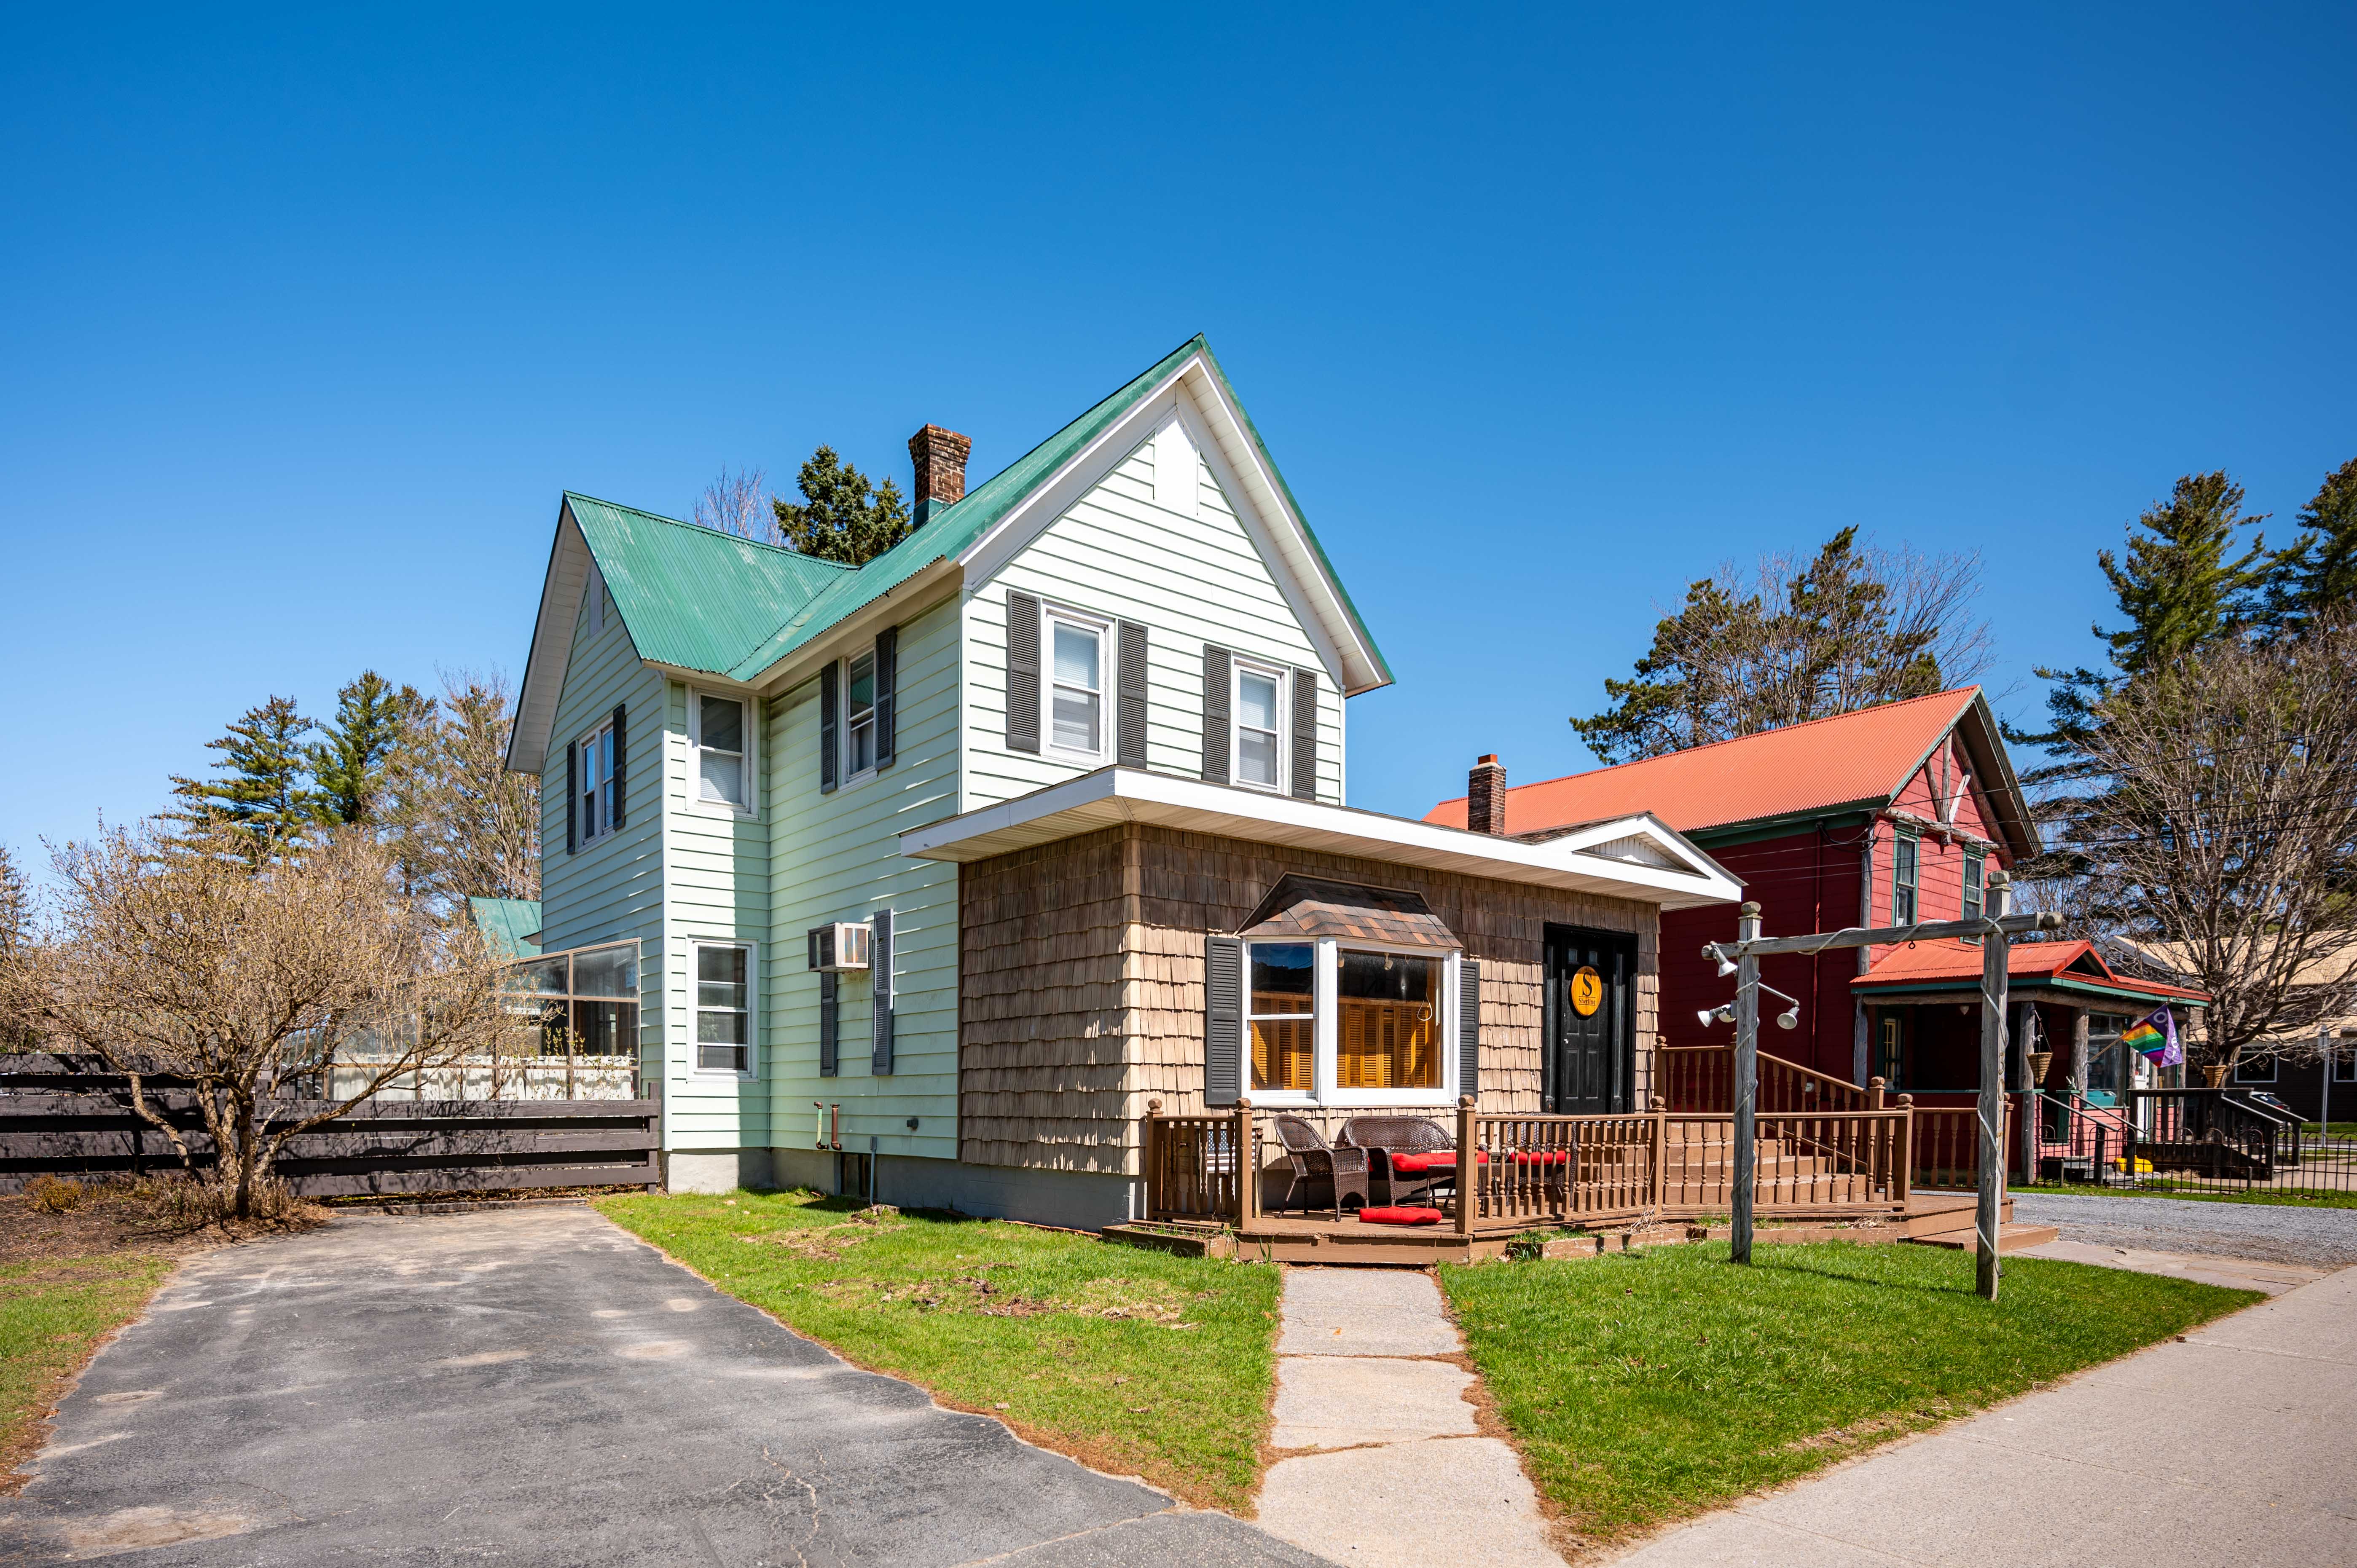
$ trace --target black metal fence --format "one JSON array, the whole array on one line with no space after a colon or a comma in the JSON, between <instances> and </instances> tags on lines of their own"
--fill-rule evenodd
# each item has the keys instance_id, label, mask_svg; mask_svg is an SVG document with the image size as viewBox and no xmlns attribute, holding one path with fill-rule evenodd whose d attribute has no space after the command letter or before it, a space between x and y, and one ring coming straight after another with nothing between
<instances>
[{"instance_id":1,"label":"black metal fence","mask_svg":"<svg viewBox=\"0 0 2357 1568\"><path fill-rule=\"evenodd\" d=\"M277 1161L276 1171L298 1195L312 1197L660 1184L660 1101L638 1100L377 1101L361 1103L333 1121L290 1137ZM79 1179L168 1173L182 1168L167 1135L135 1112L127 1079L91 1070L70 1058L0 1058L0 1193L16 1192L41 1175ZM143 1085L145 1100L181 1134L198 1168L210 1167L218 1158L189 1084L148 1079ZM325 1108L319 1101L285 1099L269 1101L273 1126L299 1122Z\"/></svg>"},{"instance_id":2,"label":"black metal fence","mask_svg":"<svg viewBox=\"0 0 2357 1568\"><path fill-rule=\"evenodd\" d=\"M2087 1183L2115 1189L2277 1197L2287 1203L2357 1193L2357 1141L2330 1137L2259 1091L2232 1088L2136 1090L2109 1106L2077 1096L2040 1095L2036 1179L2042 1183Z\"/></svg>"}]
</instances>

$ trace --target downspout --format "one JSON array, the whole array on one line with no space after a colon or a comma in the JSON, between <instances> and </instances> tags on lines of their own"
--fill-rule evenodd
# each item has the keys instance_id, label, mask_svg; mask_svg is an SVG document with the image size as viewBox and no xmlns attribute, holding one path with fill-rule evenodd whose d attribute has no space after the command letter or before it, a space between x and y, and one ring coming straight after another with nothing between
<instances>
[{"instance_id":1,"label":"downspout","mask_svg":"<svg viewBox=\"0 0 2357 1568\"><path fill-rule=\"evenodd\" d=\"M1876 869L1875 852L1878 835L1879 817L1870 817L1860 844L1861 854L1858 926L1865 929L1873 927L1873 903ZM1853 1081L1863 1086L1869 1079L1869 1048L1867 1006L1862 995L1854 999ZM1872 950L1862 946L1856 950L1857 972L1862 976L1870 969Z\"/></svg>"}]
</instances>

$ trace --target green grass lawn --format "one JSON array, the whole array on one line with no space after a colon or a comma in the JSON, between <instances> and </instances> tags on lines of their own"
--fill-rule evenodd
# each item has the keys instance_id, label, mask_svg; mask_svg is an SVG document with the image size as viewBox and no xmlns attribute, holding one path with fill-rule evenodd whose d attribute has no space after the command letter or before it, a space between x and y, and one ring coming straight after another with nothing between
<instances>
[{"instance_id":1,"label":"green grass lawn","mask_svg":"<svg viewBox=\"0 0 2357 1568\"><path fill-rule=\"evenodd\" d=\"M1802 1475L1856 1451L2020 1392L2262 1299L2257 1294L2046 1260L2008 1259L1996 1305L1973 1295L1973 1255L1905 1245L1760 1245L1749 1270L1731 1265L1725 1244L1685 1246L1570 1261L1447 1266L1441 1281L1500 1413L1520 1442L1535 1482L1586 1541L1610 1542Z\"/></svg>"},{"instance_id":2,"label":"green grass lawn","mask_svg":"<svg viewBox=\"0 0 2357 1568\"><path fill-rule=\"evenodd\" d=\"M38 1448L40 1423L68 1377L80 1369L102 1337L138 1316L169 1269L169 1261L155 1255L118 1252L0 1265L0 1477Z\"/></svg>"},{"instance_id":3,"label":"green grass lawn","mask_svg":"<svg viewBox=\"0 0 2357 1568\"><path fill-rule=\"evenodd\" d=\"M2009 1192L2047 1193L2077 1197L2165 1197L2183 1200L2319 1208L2357 1208L2357 1190L2255 1188L2249 1191L2146 1187L2135 1188L2113 1187L2092 1184L2029 1184L2009 1183Z\"/></svg>"},{"instance_id":4,"label":"green grass lawn","mask_svg":"<svg viewBox=\"0 0 2357 1568\"><path fill-rule=\"evenodd\" d=\"M716 1283L863 1367L915 1380L949 1405L997 1415L1030 1439L1114 1473L1135 1473L1194 1503L1243 1509L1255 1483L1273 1383L1278 1272L1267 1265L1180 1258L1066 1232L916 1212L869 1224L852 1219L850 1204L805 1193L743 1193L723 1196L619 1196L597 1200L596 1208Z\"/></svg>"}]
</instances>

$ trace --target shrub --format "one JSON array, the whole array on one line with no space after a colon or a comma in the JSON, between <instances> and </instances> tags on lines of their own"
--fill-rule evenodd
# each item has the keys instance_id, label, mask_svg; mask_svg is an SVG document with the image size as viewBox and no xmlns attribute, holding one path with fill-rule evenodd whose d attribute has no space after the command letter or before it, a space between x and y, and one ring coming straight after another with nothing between
<instances>
[{"instance_id":1,"label":"shrub","mask_svg":"<svg viewBox=\"0 0 2357 1568\"><path fill-rule=\"evenodd\" d=\"M81 1183L43 1174L35 1178L24 1188L24 1196L29 1207L38 1212L61 1214L81 1207L87 1195Z\"/></svg>"}]
</instances>

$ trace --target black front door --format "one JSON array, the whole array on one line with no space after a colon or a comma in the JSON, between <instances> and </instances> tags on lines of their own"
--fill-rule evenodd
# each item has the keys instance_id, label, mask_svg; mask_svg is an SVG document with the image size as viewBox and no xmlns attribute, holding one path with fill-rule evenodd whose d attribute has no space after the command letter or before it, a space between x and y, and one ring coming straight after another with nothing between
<instances>
[{"instance_id":1,"label":"black front door","mask_svg":"<svg viewBox=\"0 0 2357 1568\"><path fill-rule=\"evenodd\" d=\"M1543 1069L1543 1111L1560 1114L1615 1114L1642 1109L1633 1104L1636 940L1629 934L1550 925L1545 929L1545 1049Z\"/></svg>"}]
</instances>

